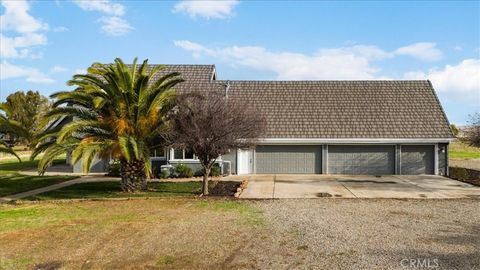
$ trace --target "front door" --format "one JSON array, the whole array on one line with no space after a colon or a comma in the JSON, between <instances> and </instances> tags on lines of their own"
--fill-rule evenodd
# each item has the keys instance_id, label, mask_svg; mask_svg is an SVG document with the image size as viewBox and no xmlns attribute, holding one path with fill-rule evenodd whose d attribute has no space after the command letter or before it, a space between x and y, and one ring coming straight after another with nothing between
<instances>
[{"instance_id":1,"label":"front door","mask_svg":"<svg viewBox=\"0 0 480 270\"><path fill-rule=\"evenodd\" d=\"M253 171L252 167L253 161L253 151L250 149L238 149L237 152L237 173L238 175L245 174L251 174Z\"/></svg>"}]
</instances>

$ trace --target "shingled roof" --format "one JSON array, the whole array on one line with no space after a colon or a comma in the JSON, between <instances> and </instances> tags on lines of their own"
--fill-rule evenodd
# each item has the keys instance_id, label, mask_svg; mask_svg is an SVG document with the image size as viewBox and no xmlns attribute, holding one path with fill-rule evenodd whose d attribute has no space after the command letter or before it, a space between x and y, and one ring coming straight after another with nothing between
<instances>
[{"instance_id":1,"label":"shingled roof","mask_svg":"<svg viewBox=\"0 0 480 270\"><path fill-rule=\"evenodd\" d=\"M229 81L230 86L228 92L229 98L243 99L249 101L253 109L266 116L267 128L264 138L309 138L332 139L384 139L453 138L447 119L432 86L429 81ZM226 85L225 81L217 81L217 84Z\"/></svg>"},{"instance_id":2,"label":"shingled roof","mask_svg":"<svg viewBox=\"0 0 480 270\"><path fill-rule=\"evenodd\" d=\"M155 75L153 81L157 80L160 77L172 72L179 72L184 80L189 83L194 83L209 82L215 79L215 65L193 65L183 64L181 65L162 65L166 67L156 74ZM148 70L159 65L149 65L147 69Z\"/></svg>"},{"instance_id":3,"label":"shingled roof","mask_svg":"<svg viewBox=\"0 0 480 270\"><path fill-rule=\"evenodd\" d=\"M170 73L175 72L180 73L180 77L186 81L179 84L175 87L178 90L187 90L199 85L207 84L216 79L215 76L215 65L200 65L182 64L178 64L174 65L166 64L167 65L162 65L164 68L155 74L153 78L149 83L153 83L163 76ZM159 66L159 65L148 65L147 72L149 72L153 68Z\"/></svg>"},{"instance_id":4,"label":"shingled roof","mask_svg":"<svg viewBox=\"0 0 480 270\"><path fill-rule=\"evenodd\" d=\"M224 94L228 83L228 97L248 101L252 109L266 117L267 128L263 138L339 139L443 139L454 138L445 114L430 82L424 81L391 80L357 81L227 81L215 80L215 65L164 65L165 69L158 73L152 81L170 72L180 72L184 82L174 87L180 92L189 91L218 91ZM150 69L157 65L148 65Z\"/></svg>"}]
</instances>

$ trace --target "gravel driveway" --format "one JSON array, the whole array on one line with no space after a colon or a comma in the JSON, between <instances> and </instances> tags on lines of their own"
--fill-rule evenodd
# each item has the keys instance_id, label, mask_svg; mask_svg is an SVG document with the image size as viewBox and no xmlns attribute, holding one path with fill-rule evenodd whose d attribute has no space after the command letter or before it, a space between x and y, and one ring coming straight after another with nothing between
<instances>
[{"instance_id":1,"label":"gravel driveway","mask_svg":"<svg viewBox=\"0 0 480 270\"><path fill-rule=\"evenodd\" d=\"M251 201L252 204L263 210L266 221L270 226L266 226L267 233L262 234L252 240L240 250L236 251L236 255L229 265L234 268L281 269L290 268L313 269L416 269L408 263L415 263L416 268L439 269L480 269L480 200L436 200L350 199L299 199L297 200Z\"/></svg>"}]
</instances>

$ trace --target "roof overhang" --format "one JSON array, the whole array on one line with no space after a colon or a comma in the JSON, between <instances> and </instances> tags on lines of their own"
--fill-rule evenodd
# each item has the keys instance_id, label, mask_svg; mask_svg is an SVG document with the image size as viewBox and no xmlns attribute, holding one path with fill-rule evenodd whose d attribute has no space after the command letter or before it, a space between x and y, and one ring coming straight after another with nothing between
<instances>
[{"instance_id":1,"label":"roof overhang","mask_svg":"<svg viewBox=\"0 0 480 270\"><path fill-rule=\"evenodd\" d=\"M449 143L456 140L455 138L416 138L412 139L392 138L377 139L363 138L334 139L330 138L264 138L256 141L260 144L421 144L444 143Z\"/></svg>"}]
</instances>

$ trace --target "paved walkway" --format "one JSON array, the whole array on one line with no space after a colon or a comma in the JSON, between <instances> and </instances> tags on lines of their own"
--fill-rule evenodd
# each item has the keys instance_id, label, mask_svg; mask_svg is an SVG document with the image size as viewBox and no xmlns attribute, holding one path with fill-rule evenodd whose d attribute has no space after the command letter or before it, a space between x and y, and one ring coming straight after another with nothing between
<instances>
[{"instance_id":1,"label":"paved walkway","mask_svg":"<svg viewBox=\"0 0 480 270\"><path fill-rule=\"evenodd\" d=\"M397 175L377 177L373 176L323 175L251 175L242 177L250 179L247 187L240 196L240 198L251 199L280 198L310 198L327 197L350 198L480 198L480 187L476 187L472 185L447 178L447 177L426 175L422 176L413 176Z\"/></svg>"}]
</instances>

